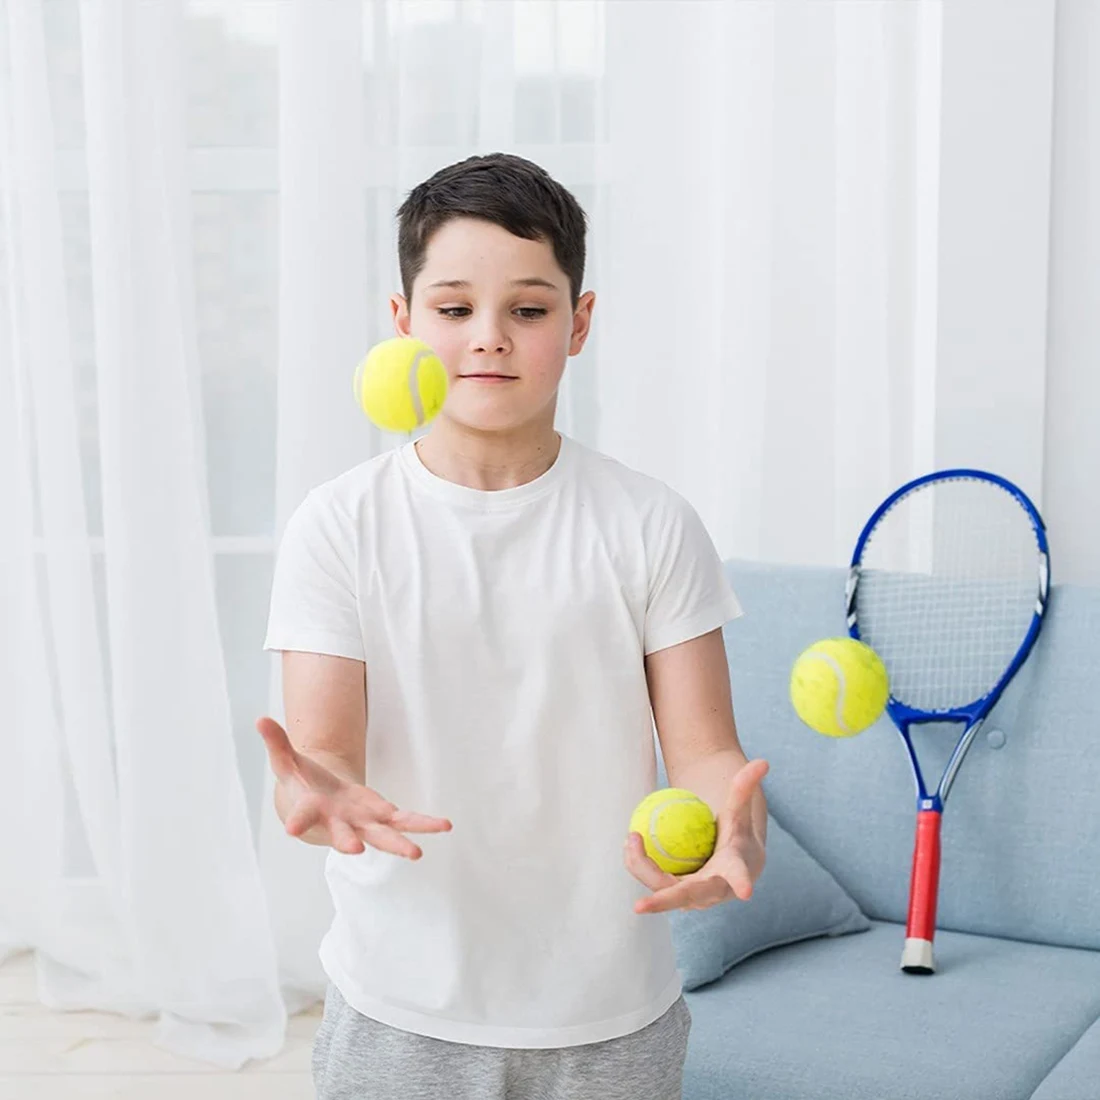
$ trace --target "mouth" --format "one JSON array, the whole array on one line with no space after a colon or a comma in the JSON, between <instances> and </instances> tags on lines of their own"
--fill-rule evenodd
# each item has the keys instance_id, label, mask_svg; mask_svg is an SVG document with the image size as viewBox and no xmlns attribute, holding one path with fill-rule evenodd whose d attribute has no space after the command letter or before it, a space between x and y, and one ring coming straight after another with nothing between
<instances>
[{"instance_id":1,"label":"mouth","mask_svg":"<svg viewBox=\"0 0 1100 1100\"><path fill-rule=\"evenodd\" d=\"M497 383L518 380L518 376L489 373L472 373L459 375L460 379L477 381L482 382Z\"/></svg>"}]
</instances>

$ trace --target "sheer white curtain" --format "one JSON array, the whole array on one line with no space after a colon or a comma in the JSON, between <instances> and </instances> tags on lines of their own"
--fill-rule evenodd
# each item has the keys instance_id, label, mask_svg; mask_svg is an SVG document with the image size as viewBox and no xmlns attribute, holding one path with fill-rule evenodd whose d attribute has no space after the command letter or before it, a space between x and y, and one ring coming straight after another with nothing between
<instances>
[{"instance_id":1,"label":"sheer white curtain","mask_svg":"<svg viewBox=\"0 0 1100 1100\"><path fill-rule=\"evenodd\" d=\"M286 1018L274 974L275 955L236 756L215 594L199 383L181 69L182 12L171 4L87 4L80 11L91 302L73 303L68 282L42 5L9 3L3 162L9 311L4 376L8 423L0 484L11 525L3 541L5 594L0 669L9 715L3 737L19 762L3 798L1 920L6 941L38 948L40 996L51 1007L94 1006L159 1014L159 1038L167 1046L214 1060L236 1060L243 1045L256 1054L278 1051ZM88 517L80 427L96 434L99 517ZM80 421L77 354L94 362L95 419ZM69 316L91 306L93 337L78 354ZM107 598L96 620L97 573Z\"/></svg>"},{"instance_id":2,"label":"sheer white curtain","mask_svg":"<svg viewBox=\"0 0 1100 1100\"><path fill-rule=\"evenodd\" d=\"M0 602L0 750L8 780L0 808L0 950L35 949L44 1003L158 1014L164 1045L229 1066L273 1052L287 1015L323 992L315 948L329 914L319 851L286 839L274 815L254 716L281 712L276 670L261 648L273 550L282 524L309 487L396 442L371 429L350 400L352 367L371 343L390 334L386 296L397 287L393 214L407 189L440 166L475 152L506 150L535 158L576 193L592 219L588 283L598 294L594 337L566 373L560 428L670 482L696 503L724 554L806 563L841 562L868 507L899 480L949 458L1021 463L1008 474L1042 482L1043 422L1043 361L1029 351L1046 331L1045 266L1015 265L1017 241L1049 219L1049 177L1016 171L1002 189L1020 225L981 252L945 253L944 225L981 224L982 198L952 183L966 176L966 142L945 137L955 108L978 94L965 79L990 49L1020 79L1050 93L1054 3L1033 5L1029 26L1008 36L989 3L983 17L950 15L937 4L604 0L0 0ZM1020 355L983 355L985 334L943 325L959 311L960 272L989 279L1010 308ZM1037 114L979 141L983 164L1050 163L1050 119ZM985 384L1014 402L996 418L961 421ZM965 386L943 366L969 350L981 353Z\"/></svg>"}]
</instances>

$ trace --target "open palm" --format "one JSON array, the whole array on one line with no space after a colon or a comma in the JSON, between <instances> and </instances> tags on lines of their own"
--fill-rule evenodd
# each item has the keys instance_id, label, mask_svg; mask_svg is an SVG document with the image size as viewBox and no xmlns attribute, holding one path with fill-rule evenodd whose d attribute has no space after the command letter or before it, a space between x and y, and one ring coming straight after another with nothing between
<instances>
[{"instance_id":1,"label":"open palm","mask_svg":"<svg viewBox=\"0 0 1100 1100\"><path fill-rule=\"evenodd\" d=\"M753 795L769 769L765 760L753 760L744 765L733 779L726 804L717 817L717 834L714 852L701 868L693 873L677 876L664 871L646 854L641 834L633 832L628 835L624 856L625 866L635 877L654 892L636 902L635 912L652 913L680 909L703 909L733 898L748 900L765 863L765 837L759 834L754 823L751 807Z\"/></svg>"},{"instance_id":2,"label":"open palm","mask_svg":"<svg viewBox=\"0 0 1100 1100\"><path fill-rule=\"evenodd\" d=\"M402 833L435 833L448 831L453 827L449 820L401 809L370 788L343 778L294 748L282 726L269 717L260 717L255 724L264 740L272 769L284 793L286 810L284 823L287 834L315 843L326 844L345 854L360 854L368 846L413 860L419 859L424 852Z\"/></svg>"}]
</instances>

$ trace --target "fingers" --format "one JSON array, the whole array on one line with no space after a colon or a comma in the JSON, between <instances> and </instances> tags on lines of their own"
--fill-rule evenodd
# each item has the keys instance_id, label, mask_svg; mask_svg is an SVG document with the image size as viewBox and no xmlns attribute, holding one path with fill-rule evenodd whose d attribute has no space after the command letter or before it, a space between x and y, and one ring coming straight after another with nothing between
<instances>
[{"instance_id":1,"label":"fingers","mask_svg":"<svg viewBox=\"0 0 1100 1100\"><path fill-rule=\"evenodd\" d=\"M382 851L413 860L419 860L423 854L422 849L396 830L384 824L378 823L371 823L359 828L359 833L370 846Z\"/></svg>"},{"instance_id":2,"label":"fingers","mask_svg":"<svg viewBox=\"0 0 1100 1100\"><path fill-rule=\"evenodd\" d=\"M633 832L628 835L624 851L624 863L633 876L654 892L649 897L638 899L634 906L635 912L641 914L665 912L676 909L703 909L735 897L741 900L749 900L753 891L752 877L747 863L736 852L726 855L720 865L714 861L710 862L705 870L690 875L676 876L665 872L646 854L641 834Z\"/></svg>"},{"instance_id":3,"label":"fingers","mask_svg":"<svg viewBox=\"0 0 1100 1100\"><path fill-rule=\"evenodd\" d=\"M316 827L327 835L329 846L346 854L361 854L367 846L412 860L421 858L423 850L402 833L440 833L450 831L453 826L449 819L400 809L372 789L351 783L341 783L337 792L312 790L302 793L285 818L285 831L292 837L302 836ZM300 760L282 726L265 715L256 721L256 727L265 742L273 770L280 780L297 776L308 788L309 778L300 775Z\"/></svg>"},{"instance_id":4,"label":"fingers","mask_svg":"<svg viewBox=\"0 0 1100 1100\"><path fill-rule=\"evenodd\" d=\"M753 880L748 866L739 856L731 855L722 869L723 878L731 889L734 896L743 901L749 900L753 892Z\"/></svg>"},{"instance_id":5,"label":"fingers","mask_svg":"<svg viewBox=\"0 0 1100 1100\"><path fill-rule=\"evenodd\" d=\"M753 795L770 769L768 762L762 759L755 759L744 765L732 780L725 810L740 813L747 812Z\"/></svg>"},{"instance_id":6,"label":"fingers","mask_svg":"<svg viewBox=\"0 0 1100 1100\"><path fill-rule=\"evenodd\" d=\"M665 888L678 881L677 877L661 869L646 854L642 835L632 831L628 836L624 852L624 863L631 874L650 890L659 890Z\"/></svg>"},{"instance_id":7,"label":"fingers","mask_svg":"<svg viewBox=\"0 0 1100 1100\"><path fill-rule=\"evenodd\" d=\"M256 720L255 726L263 738L274 774L281 780L296 770L298 761L297 755L283 727L266 715Z\"/></svg>"},{"instance_id":8,"label":"fingers","mask_svg":"<svg viewBox=\"0 0 1100 1100\"><path fill-rule=\"evenodd\" d=\"M415 860L421 858L423 853L420 847L403 835L408 832L417 833L438 833L450 831L452 827L450 820L399 809L387 801L382 806L357 813L351 822L368 844L383 851Z\"/></svg>"},{"instance_id":9,"label":"fingers","mask_svg":"<svg viewBox=\"0 0 1100 1100\"><path fill-rule=\"evenodd\" d=\"M400 832L435 833L450 831L453 826L449 819L401 809L370 788L362 787L352 787L346 793L347 801L340 806L341 813L356 826L363 827L376 823L387 825Z\"/></svg>"},{"instance_id":10,"label":"fingers","mask_svg":"<svg viewBox=\"0 0 1100 1100\"><path fill-rule=\"evenodd\" d=\"M327 833L328 845L345 854L359 855L368 847L413 860L421 858L423 851L393 827L380 821L367 817L351 820L337 814L324 812L321 800L306 797L286 816L285 827L287 834L293 837L302 836L317 825Z\"/></svg>"},{"instance_id":11,"label":"fingers","mask_svg":"<svg viewBox=\"0 0 1100 1100\"><path fill-rule=\"evenodd\" d=\"M395 808L389 818L389 823L402 832L433 833L450 831L453 826L449 819L435 817L411 811L400 810Z\"/></svg>"},{"instance_id":12,"label":"fingers","mask_svg":"<svg viewBox=\"0 0 1100 1100\"><path fill-rule=\"evenodd\" d=\"M635 902L635 912L642 914L664 912L676 909L699 909L706 908L728 899L732 895L729 883L721 877L712 877L705 879L686 879Z\"/></svg>"},{"instance_id":13,"label":"fingers","mask_svg":"<svg viewBox=\"0 0 1100 1100\"><path fill-rule=\"evenodd\" d=\"M305 834L310 829L321 822L322 817L318 800L305 798L298 802L285 818L284 827L288 835L296 837Z\"/></svg>"},{"instance_id":14,"label":"fingers","mask_svg":"<svg viewBox=\"0 0 1100 1100\"><path fill-rule=\"evenodd\" d=\"M352 827L342 820L336 819L331 822L329 830L331 843L331 847L346 854L361 854L365 849L365 844Z\"/></svg>"}]
</instances>

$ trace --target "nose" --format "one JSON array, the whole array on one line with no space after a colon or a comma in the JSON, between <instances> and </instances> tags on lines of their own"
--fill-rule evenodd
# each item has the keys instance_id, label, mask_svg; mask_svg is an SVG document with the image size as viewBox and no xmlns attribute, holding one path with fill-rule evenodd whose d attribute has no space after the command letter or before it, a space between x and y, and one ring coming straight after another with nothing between
<instances>
[{"instance_id":1,"label":"nose","mask_svg":"<svg viewBox=\"0 0 1100 1100\"><path fill-rule=\"evenodd\" d=\"M469 348L472 353L489 353L504 354L510 351L511 345L501 326L493 316L485 316L472 333Z\"/></svg>"}]
</instances>

